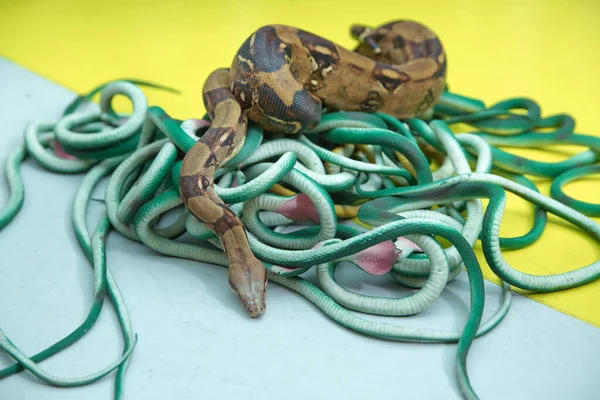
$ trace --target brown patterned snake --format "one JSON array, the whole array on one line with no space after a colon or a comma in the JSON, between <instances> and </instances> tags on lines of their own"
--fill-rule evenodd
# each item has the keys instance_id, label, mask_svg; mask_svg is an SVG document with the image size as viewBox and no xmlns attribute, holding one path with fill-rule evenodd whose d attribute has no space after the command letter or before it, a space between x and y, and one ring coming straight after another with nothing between
<instances>
[{"instance_id":1,"label":"brown patterned snake","mask_svg":"<svg viewBox=\"0 0 600 400\"><path fill-rule=\"evenodd\" d=\"M250 248L242 222L218 196L212 187L215 170L235 156L244 144L248 118L266 130L288 133L303 132L319 123L323 105L330 109L386 113L397 118L420 117L428 116L445 87L446 65L445 53L439 40L433 32L421 24L410 21L393 21L373 30L360 26L353 26L350 33L361 42L353 52L313 34L290 26L272 25L261 27L246 40L235 55L230 69L218 69L209 75L203 89L204 104L212 122L211 127L191 149L184 158L180 176L180 190L184 203L196 217L206 223L220 239L229 261L228 277L230 285L240 298L251 317L259 317L266 309L266 294L267 272L262 262L256 258Z\"/></svg>"}]
</instances>

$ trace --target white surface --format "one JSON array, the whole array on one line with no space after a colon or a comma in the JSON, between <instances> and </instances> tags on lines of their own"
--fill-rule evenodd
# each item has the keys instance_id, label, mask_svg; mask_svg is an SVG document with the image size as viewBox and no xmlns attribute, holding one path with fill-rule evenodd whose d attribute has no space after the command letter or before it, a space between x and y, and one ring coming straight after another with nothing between
<instances>
[{"instance_id":1,"label":"white surface","mask_svg":"<svg viewBox=\"0 0 600 400\"><path fill-rule=\"evenodd\" d=\"M456 344L416 344L377 340L348 330L331 321L305 299L273 283L269 284L267 313L258 320L250 320L229 288L225 268L165 257L112 232L108 241L108 263L124 295L139 342L131 358L124 385L124 399L331 399L459 399L455 378ZM30 355L58 341L83 321L91 303L92 271L79 248L71 228L71 202L82 176L64 176L45 171L31 159L21 167L26 187L26 198L23 210L12 224L0 233L0 326L16 345ZM467 361L472 384L482 399L597 399L600 387L597 376L600 365L600 329L515 294L509 315L493 332L475 341ZM33 119L54 120L75 94L8 61L0 58L0 161L3 169L8 152L22 141L24 124ZM107 301L97 324L81 341L41 364L46 370L60 377L76 377L98 370L119 357L123 345L115 315ZM66 389L53 388L25 372L0 381L0 399L112 399L114 373L90 386ZM396 319L397 323L415 326L462 329L468 310L468 285L464 273L429 310L415 317ZM375 293L382 286L388 296L403 293L388 277L372 277L355 269L338 271L340 283L364 293ZM486 317L498 306L500 288L487 282ZM8 199L4 181L0 190L0 205ZM0 353L0 366L10 365L12 359ZM97 212L103 204L95 201L90 210Z\"/></svg>"}]
</instances>

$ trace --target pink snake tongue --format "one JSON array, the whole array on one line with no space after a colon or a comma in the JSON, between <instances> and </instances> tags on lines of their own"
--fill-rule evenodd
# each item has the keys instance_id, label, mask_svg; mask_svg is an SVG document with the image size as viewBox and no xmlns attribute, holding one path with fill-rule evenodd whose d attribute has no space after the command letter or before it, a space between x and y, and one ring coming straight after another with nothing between
<instances>
[{"instance_id":1,"label":"pink snake tongue","mask_svg":"<svg viewBox=\"0 0 600 400\"><path fill-rule=\"evenodd\" d=\"M321 220L320 219L316 208L308 196L303 193L302 192L280 206L275 211L283 215L287 218L294 221L311 221L317 223Z\"/></svg>"},{"instance_id":2,"label":"pink snake tongue","mask_svg":"<svg viewBox=\"0 0 600 400\"><path fill-rule=\"evenodd\" d=\"M54 152L56 156L60 158L69 160L70 159L76 159L76 157L65 152L64 148L62 146L58 140L54 140L53 144L54 146Z\"/></svg>"},{"instance_id":3,"label":"pink snake tongue","mask_svg":"<svg viewBox=\"0 0 600 400\"><path fill-rule=\"evenodd\" d=\"M407 257L414 252L422 252L421 248L406 238L398 237L395 243L391 241L385 241L364 250L356 254L353 261L362 269L368 273L374 275L384 275L390 271L398 258Z\"/></svg>"},{"instance_id":4,"label":"pink snake tongue","mask_svg":"<svg viewBox=\"0 0 600 400\"><path fill-rule=\"evenodd\" d=\"M395 246L393 242L388 240L377 244L359 252L352 257L354 262L362 269L366 272L372 275L383 275L389 272L392 268L397 258L402 254Z\"/></svg>"}]
</instances>

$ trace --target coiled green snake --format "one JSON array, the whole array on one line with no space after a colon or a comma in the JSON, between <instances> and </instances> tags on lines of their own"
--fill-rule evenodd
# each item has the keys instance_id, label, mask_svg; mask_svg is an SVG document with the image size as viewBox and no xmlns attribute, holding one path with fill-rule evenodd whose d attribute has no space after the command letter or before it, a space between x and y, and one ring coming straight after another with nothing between
<instances>
[{"instance_id":1,"label":"coiled green snake","mask_svg":"<svg viewBox=\"0 0 600 400\"><path fill-rule=\"evenodd\" d=\"M6 171L10 192L9 202L0 212L0 230L10 223L22 207L25 191L18 168L29 155L43 167L58 173L86 173L75 199L72 216L75 233L94 270L94 302L85 321L63 339L37 354L27 357L0 329L0 345L17 363L0 371L0 379L25 369L54 386L88 385L117 369L115 398L120 398L125 367L137 341L122 296L106 264L106 237L111 228L165 255L196 260L229 267L230 282L253 317L264 311L264 284L267 278L301 294L338 324L364 334L394 340L458 343L456 366L459 387L465 398L478 398L467 376L467 356L472 340L496 327L510 308L510 285L533 291L563 290L597 280L600 275L600 262L559 275L535 276L522 273L505 262L500 249L522 249L542 236L549 211L577 226L600 241L600 226L588 217L598 215L598 205L578 201L563 194L560 188L567 181L599 171L600 138L574 133L574 119L562 114L542 118L539 106L531 99L515 98L487 107L482 102L444 90L429 97L429 84L439 87L444 58L441 46L427 29L420 38L405 25L403 40L383 39L401 26L396 23L371 31L354 27L363 54L384 57L389 46L401 43L415 55L436 54L427 82L410 74L410 62L401 68L408 77L398 87L415 83L412 101L397 101L406 111L371 108L391 103L373 101L374 95L344 106L330 102L365 92L335 93L335 68L330 68L334 48L347 67L353 61L381 65L315 37L301 43L309 35L288 27L265 27L263 43L253 34L241 49L231 71L219 70L206 81L205 95L208 117L177 122L158 106L148 106L140 87L147 83L118 81L103 85L72 103L58 121L33 121L25 128L24 143L9 154ZM79 340L92 328L100 313L106 293L115 306L124 338L123 356L94 374L76 378L57 378L36 365ZM279 104L260 89L244 86L259 69L265 50L269 48L293 66L299 51L323 70L305 76L303 95L322 102L326 109L308 119L299 118L297 104L276 114L263 112ZM380 323L359 317L350 310L377 315L409 316L427 309L464 267L468 273L471 307L463 331L409 328L400 324ZM390 274L399 284L420 289L404 298L380 298L353 293L336 283L334 272L340 262L351 262L371 274ZM528 234L514 238L499 238L499 226L506 202L507 190L533 203L534 223ZM485 295L481 270L472 247L480 239L486 261L503 282L504 300L493 316L482 322ZM561 163L543 163L518 157L495 146L548 146L570 143L587 149ZM86 210L94 188L109 175L105 196L106 214L91 232L86 225ZM119 115L111 109L111 99L121 93L134 104L131 115ZM549 198L541 194L525 174L554 179ZM81 103L100 91L100 112L75 112ZM453 134L448 126L463 122L475 130L471 133ZM300 276L316 265L319 288ZM372 75L389 94L389 74L378 72ZM158 225L169 210L176 210L179 216L165 226ZM205 247L176 240L187 233ZM299 222L302 229L286 233L276 230ZM356 227L340 221L354 217L367 228ZM451 245L444 249L434 237L445 238ZM480 198L490 199L484 212ZM273 80L269 87L285 90ZM202 212L219 207L219 214ZM271 72L270 78L284 77Z\"/></svg>"}]
</instances>

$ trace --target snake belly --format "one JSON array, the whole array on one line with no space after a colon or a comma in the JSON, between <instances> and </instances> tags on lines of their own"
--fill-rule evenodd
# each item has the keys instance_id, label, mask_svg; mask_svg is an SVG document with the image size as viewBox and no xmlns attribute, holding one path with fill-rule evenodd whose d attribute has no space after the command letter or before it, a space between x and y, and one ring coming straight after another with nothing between
<instances>
[{"instance_id":1,"label":"snake belly","mask_svg":"<svg viewBox=\"0 0 600 400\"><path fill-rule=\"evenodd\" d=\"M218 236L229 261L228 274L230 285L252 318L262 315L266 308L267 271L261 261L256 258L250 248L242 222L217 195L213 187L214 173L218 168L236 155L243 145L249 119L265 130L287 133L300 133L318 125L324 106L331 110L381 112L397 118L429 117L446 84L446 56L440 40L430 29L414 21L401 20L387 23L375 29L358 25L351 27L351 35L360 42L353 52L324 38L294 27L282 25L269 25L261 27L246 39L235 55L230 69L220 68L209 75L203 87L203 101L212 123L207 131L185 155L182 165L179 184L182 199L192 214L205 223Z\"/></svg>"}]
</instances>

